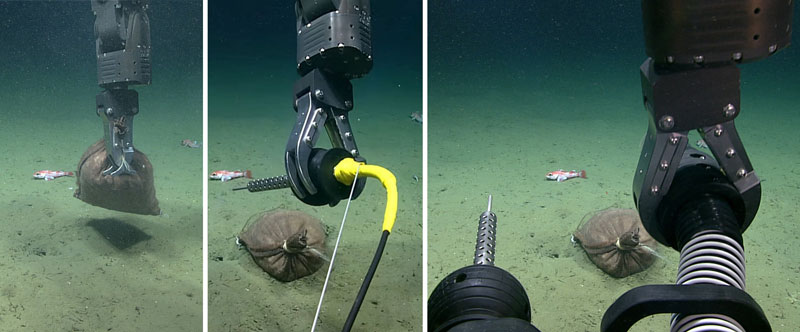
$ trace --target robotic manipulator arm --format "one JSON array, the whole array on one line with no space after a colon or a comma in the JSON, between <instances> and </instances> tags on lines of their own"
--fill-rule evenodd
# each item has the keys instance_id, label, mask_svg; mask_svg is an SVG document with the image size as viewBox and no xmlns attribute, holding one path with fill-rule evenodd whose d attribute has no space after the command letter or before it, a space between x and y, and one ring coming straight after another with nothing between
<instances>
[{"instance_id":1,"label":"robotic manipulator arm","mask_svg":"<svg viewBox=\"0 0 800 332\"><path fill-rule=\"evenodd\" d=\"M673 330L704 327L710 330L734 326L749 331L767 331L772 330L761 308L745 291L743 233L753 221L760 204L761 186L733 123L740 111L740 72L736 65L764 59L790 44L792 3L788 1L731 0L710 2L645 0L642 4L646 50L648 58L640 68L644 104L649 116L649 124L633 183L634 199L644 226L656 240L681 252L676 285L650 285L638 287L621 296L606 312L601 327L602 331L624 331L641 318L658 313L676 313L671 322ZM714 157L688 146L689 130L698 130Z\"/></svg>"},{"instance_id":2,"label":"robotic manipulator arm","mask_svg":"<svg viewBox=\"0 0 800 332\"><path fill-rule=\"evenodd\" d=\"M763 59L788 46L791 34L791 3L786 1L766 2L744 0L720 2L699 6L692 1L665 1L649 0L642 2L646 50L648 58L640 67L644 104L649 116L649 127L643 145L633 184L634 199L646 227L658 241L679 250L679 240L669 231L670 213L659 208L670 191L678 171L692 165L706 165L718 169L732 186L740 200L735 209L740 231L744 231L752 221L758 209L760 200L760 182L750 162L734 125L734 120L740 113L739 64ZM689 130L697 130L708 146L717 162L687 146Z\"/></svg>"},{"instance_id":3,"label":"robotic manipulator arm","mask_svg":"<svg viewBox=\"0 0 800 332\"><path fill-rule=\"evenodd\" d=\"M133 134L133 117L139 112L138 93L134 90L129 90L128 85L151 84L150 39L149 19L146 12L150 0L92 0L91 4L95 17L95 28L98 81L99 86L104 90L96 96L97 114L103 121L106 151L112 164L110 168L104 171L103 175L118 175L135 173L130 164L134 155Z\"/></svg>"},{"instance_id":4,"label":"robotic manipulator arm","mask_svg":"<svg viewBox=\"0 0 800 332\"><path fill-rule=\"evenodd\" d=\"M351 80L365 75L372 69L371 22L369 0L298 0L295 5L297 32L297 71L301 78L296 81L294 88L294 107L297 113L297 119L290 135L285 152L285 164L287 175L251 181L245 188L252 192L290 187L298 199L309 205L334 205L350 195L350 187L338 182L333 175L333 167L344 158L353 158L361 163L366 160L360 156L349 121L348 112L354 107ZM324 126L333 149L314 148ZM356 180L353 198L357 197L364 188L365 179L361 178Z\"/></svg>"}]
</instances>

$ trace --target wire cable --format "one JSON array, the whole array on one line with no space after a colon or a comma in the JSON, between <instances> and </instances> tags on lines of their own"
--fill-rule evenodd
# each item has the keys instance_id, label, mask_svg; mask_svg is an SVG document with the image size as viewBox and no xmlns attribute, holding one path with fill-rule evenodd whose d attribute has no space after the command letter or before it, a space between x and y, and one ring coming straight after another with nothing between
<instances>
[{"instance_id":1,"label":"wire cable","mask_svg":"<svg viewBox=\"0 0 800 332\"><path fill-rule=\"evenodd\" d=\"M332 253L328 269L318 305L315 315L311 330L311 332L314 332L318 321L321 310L322 304L329 280L336 256L346 220L350 205L354 192L356 185L356 181L353 181L349 197L346 205L345 210L336 242L333 253ZM355 173L355 178L357 178L360 167L359 165Z\"/></svg>"}]
</instances>

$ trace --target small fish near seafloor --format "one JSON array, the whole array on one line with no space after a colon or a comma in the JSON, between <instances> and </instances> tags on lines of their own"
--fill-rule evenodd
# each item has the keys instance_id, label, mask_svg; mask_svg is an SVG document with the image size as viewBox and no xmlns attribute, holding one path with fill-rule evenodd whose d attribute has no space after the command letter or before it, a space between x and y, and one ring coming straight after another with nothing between
<instances>
[{"instance_id":1,"label":"small fish near seafloor","mask_svg":"<svg viewBox=\"0 0 800 332\"><path fill-rule=\"evenodd\" d=\"M422 115L418 112L412 112L409 116L413 122L421 124L423 123L423 119Z\"/></svg>"},{"instance_id":2,"label":"small fish near seafloor","mask_svg":"<svg viewBox=\"0 0 800 332\"><path fill-rule=\"evenodd\" d=\"M251 179L252 178L252 174L250 170L240 171L233 171L221 170L213 172L210 176L211 179L220 180L223 182L237 178L243 177Z\"/></svg>"},{"instance_id":3,"label":"small fish near seafloor","mask_svg":"<svg viewBox=\"0 0 800 332\"><path fill-rule=\"evenodd\" d=\"M570 171L565 171L559 168L559 170L547 173L546 179L550 180L554 180L558 182L562 182L569 179L578 177L582 178L586 178L586 174L585 170L577 171L574 170Z\"/></svg>"},{"instance_id":4,"label":"small fish near seafloor","mask_svg":"<svg viewBox=\"0 0 800 332\"><path fill-rule=\"evenodd\" d=\"M193 148L202 148L202 142L198 142L197 140L184 139L181 143L181 145L186 147Z\"/></svg>"},{"instance_id":5,"label":"small fish near seafloor","mask_svg":"<svg viewBox=\"0 0 800 332\"><path fill-rule=\"evenodd\" d=\"M47 170L42 170L34 173L33 177L36 179L43 179L46 181L54 180L56 178L66 176L74 176L74 172L57 171Z\"/></svg>"}]
</instances>

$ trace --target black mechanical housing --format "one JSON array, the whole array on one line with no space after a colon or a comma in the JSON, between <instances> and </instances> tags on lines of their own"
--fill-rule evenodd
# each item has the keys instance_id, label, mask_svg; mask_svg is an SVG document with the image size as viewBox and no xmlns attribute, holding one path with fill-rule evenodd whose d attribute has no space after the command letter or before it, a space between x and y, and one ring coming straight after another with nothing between
<instances>
[{"instance_id":1,"label":"black mechanical housing","mask_svg":"<svg viewBox=\"0 0 800 332\"><path fill-rule=\"evenodd\" d=\"M468 331L468 329L456 327L467 322L485 320L493 323L478 323L477 325L484 326L488 325L498 328L494 323L503 324L507 326L522 326L527 329L518 331L538 331L530 324L531 314L531 306L523 286L515 277L508 272L498 267L491 265L472 265L456 270L441 281L434 290L428 301L428 325L429 331ZM505 317L512 320L499 320ZM476 323L470 323L465 326L471 326Z\"/></svg>"},{"instance_id":2,"label":"black mechanical housing","mask_svg":"<svg viewBox=\"0 0 800 332\"><path fill-rule=\"evenodd\" d=\"M346 150L334 148L330 149L315 148L312 151L309 161L309 167L311 178L318 190L316 194L307 196L301 200L305 203L311 205L318 206L327 204L334 207L341 200L349 197L351 187L340 182L334 176L334 167L341 161L346 158L354 158ZM363 188L367 179L361 178L356 180L356 186ZM353 199L356 199L362 190L355 190Z\"/></svg>"}]
</instances>

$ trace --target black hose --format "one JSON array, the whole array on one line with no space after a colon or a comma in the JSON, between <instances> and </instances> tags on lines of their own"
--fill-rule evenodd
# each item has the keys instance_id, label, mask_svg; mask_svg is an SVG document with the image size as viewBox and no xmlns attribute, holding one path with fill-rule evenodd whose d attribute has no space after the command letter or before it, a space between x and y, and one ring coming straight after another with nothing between
<instances>
[{"instance_id":1,"label":"black hose","mask_svg":"<svg viewBox=\"0 0 800 332\"><path fill-rule=\"evenodd\" d=\"M723 234L734 239L739 245L743 245L743 240L741 226L729 201L719 195L705 194L698 196L682 205L679 209L673 224L675 225L674 235L680 252L687 243L698 234L711 231Z\"/></svg>"},{"instance_id":2,"label":"black hose","mask_svg":"<svg viewBox=\"0 0 800 332\"><path fill-rule=\"evenodd\" d=\"M390 234L388 230L384 230L381 237L379 244L372 262L369 268L359 291L342 330L344 332L349 332L351 329L362 304L368 289L379 263L389 235Z\"/></svg>"}]
</instances>

